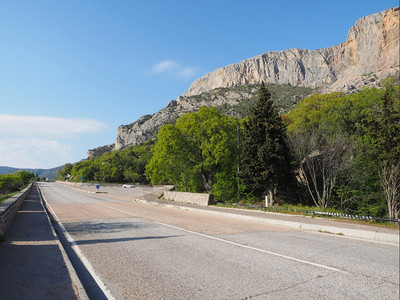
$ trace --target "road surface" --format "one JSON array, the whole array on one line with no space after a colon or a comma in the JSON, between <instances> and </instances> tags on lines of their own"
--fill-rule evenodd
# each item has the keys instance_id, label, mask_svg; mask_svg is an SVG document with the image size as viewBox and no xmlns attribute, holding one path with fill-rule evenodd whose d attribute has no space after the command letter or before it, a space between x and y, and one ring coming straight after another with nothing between
<instances>
[{"instance_id":1,"label":"road surface","mask_svg":"<svg viewBox=\"0 0 400 300\"><path fill-rule=\"evenodd\" d=\"M108 188L107 193L86 193L54 183L40 183L41 191L50 208L65 228L78 251L109 298L120 299L399 299L399 245L347 238L329 234L315 233L224 217L142 203L133 200L155 191L148 187L138 187L127 189L120 187Z\"/></svg>"}]
</instances>

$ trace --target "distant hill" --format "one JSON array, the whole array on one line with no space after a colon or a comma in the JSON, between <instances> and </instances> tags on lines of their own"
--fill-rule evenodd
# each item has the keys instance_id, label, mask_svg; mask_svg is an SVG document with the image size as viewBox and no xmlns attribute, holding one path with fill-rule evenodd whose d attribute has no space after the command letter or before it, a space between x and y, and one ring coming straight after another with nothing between
<instances>
[{"instance_id":1,"label":"distant hill","mask_svg":"<svg viewBox=\"0 0 400 300\"><path fill-rule=\"evenodd\" d=\"M61 170L64 166L61 166L49 169L40 169L20 168L16 168L4 166L0 166L0 175L13 173L17 171L25 171L32 172L40 178L44 178L45 177L51 180L54 180L56 175L57 170Z\"/></svg>"}]
</instances>

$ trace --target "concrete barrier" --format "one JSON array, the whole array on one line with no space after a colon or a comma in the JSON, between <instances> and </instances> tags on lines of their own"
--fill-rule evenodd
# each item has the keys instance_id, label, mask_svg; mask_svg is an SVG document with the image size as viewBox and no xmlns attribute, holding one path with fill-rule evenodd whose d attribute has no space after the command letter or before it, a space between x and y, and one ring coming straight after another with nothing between
<instances>
[{"instance_id":1,"label":"concrete barrier","mask_svg":"<svg viewBox=\"0 0 400 300\"><path fill-rule=\"evenodd\" d=\"M209 194L197 193L181 192L165 191L163 197L167 200L171 200L184 203L188 203L200 205L204 206L208 206L211 202L211 198Z\"/></svg>"},{"instance_id":2,"label":"concrete barrier","mask_svg":"<svg viewBox=\"0 0 400 300\"><path fill-rule=\"evenodd\" d=\"M4 234L6 230L22 205L23 202L27 196L30 192L33 185L32 182L30 185L15 195L4 201L0 205L0 241L4 241Z\"/></svg>"}]
</instances>

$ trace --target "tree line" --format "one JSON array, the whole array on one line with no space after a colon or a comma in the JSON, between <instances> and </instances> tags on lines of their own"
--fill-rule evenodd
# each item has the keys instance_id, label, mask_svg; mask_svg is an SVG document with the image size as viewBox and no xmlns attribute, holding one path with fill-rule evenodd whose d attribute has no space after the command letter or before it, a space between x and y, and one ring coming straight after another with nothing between
<instances>
[{"instance_id":1,"label":"tree line","mask_svg":"<svg viewBox=\"0 0 400 300\"><path fill-rule=\"evenodd\" d=\"M266 194L272 204L290 203L317 206L321 208L333 207L348 213L363 214L380 217L398 218L400 207L400 114L399 85L393 80L388 80L381 89L371 88L352 94L335 93L327 94L316 94L304 99L286 115L279 115L268 90L264 84L260 84L257 101L248 116L241 120L221 114L214 108L201 107L199 111L185 114L172 124L162 126L155 141L117 151L109 152L98 158L92 158L73 165L67 164L58 174L58 178L79 181L121 182L132 182L158 184L173 184L178 191L211 193L217 201L232 202L244 201L251 203L259 202Z\"/></svg>"},{"instance_id":2,"label":"tree line","mask_svg":"<svg viewBox=\"0 0 400 300\"><path fill-rule=\"evenodd\" d=\"M10 174L6 174L0 175L0 200L5 200L3 199L8 198L9 194L19 191L25 187L27 186L27 184L35 178L35 176L32 172L24 171L20 171Z\"/></svg>"}]
</instances>

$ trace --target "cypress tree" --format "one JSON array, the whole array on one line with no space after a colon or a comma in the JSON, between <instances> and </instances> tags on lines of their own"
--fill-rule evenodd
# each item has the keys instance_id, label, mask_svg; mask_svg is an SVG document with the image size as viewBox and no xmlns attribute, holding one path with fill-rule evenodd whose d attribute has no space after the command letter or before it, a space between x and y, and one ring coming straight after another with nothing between
<instances>
[{"instance_id":1,"label":"cypress tree","mask_svg":"<svg viewBox=\"0 0 400 300\"><path fill-rule=\"evenodd\" d=\"M268 194L271 206L274 202L274 197L275 191L281 182L288 178L291 168L290 162L289 149L285 143L286 133L285 127L271 98L271 95L263 83L259 86L258 99L249 116L244 122L241 143L241 169L240 176L247 190L259 196Z\"/></svg>"}]
</instances>

